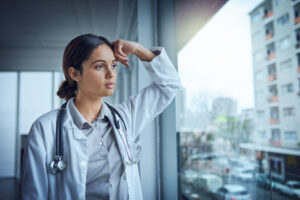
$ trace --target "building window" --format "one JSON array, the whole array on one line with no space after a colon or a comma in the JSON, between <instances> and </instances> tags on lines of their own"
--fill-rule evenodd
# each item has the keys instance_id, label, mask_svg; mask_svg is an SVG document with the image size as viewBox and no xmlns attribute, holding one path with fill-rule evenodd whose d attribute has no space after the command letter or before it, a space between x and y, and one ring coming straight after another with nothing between
<instances>
[{"instance_id":1,"label":"building window","mask_svg":"<svg viewBox=\"0 0 300 200\"><path fill-rule=\"evenodd\" d=\"M292 62L292 61L293 60L290 59L280 62L280 71L283 72L291 72L293 67Z\"/></svg>"},{"instance_id":2,"label":"building window","mask_svg":"<svg viewBox=\"0 0 300 200\"><path fill-rule=\"evenodd\" d=\"M261 70L256 72L255 71L254 77L256 81L259 81L263 79L263 71Z\"/></svg>"},{"instance_id":3,"label":"building window","mask_svg":"<svg viewBox=\"0 0 300 200\"><path fill-rule=\"evenodd\" d=\"M291 40L290 36L287 36L285 37L280 40L279 39L278 45L279 49L283 50L288 48L288 46L289 48L291 44Z\"/></svg>"},{"instance_id":4,"label":"building window","mask_svg":"<svg viewBox=\"0 0 300 200\"><path fill-rule=\"evenodd\" d=\"M285 117L290 116L295 116L295 111L294 107L286 107L288 108L283 108L283 113Z\"/></svg>"},{"instance_id":5,"label":"building window","mask_svg":"<svg viewBox=\"0 0 300 200\"><path fill-rule=\"evenodd\" d=\"M294 92L294 88L292 83L288 83L290 84L286 84L282 85L282 94L285 94Z\"/></svg>"},{"instance_id":6,"label":"building window","mask_svg":"<svg viewBox=\"0 0 300 200\"><path fill-rule=\"evenodd\" d=\"M295 131L285 131L284 134L284 139L287 141L297 142L297 132Z\"/></svg>"},{"instance_id":7,"label":"building window","mask_svg":"<svg viewBox=\"0 0 300 200\"><path fill-rule=\"evenodd\" d=\"M281 27L289 23L289 14L287 13L283 15L277 19L277 22L278 26L282 26Z\"/></svg>"},{"instance_id":8,"label":"building window","mask_svg":"<svg viewBox=\"0 0 300 200\"><path fill-rule=\"evenodd\" d=\"M271 139L274 140L280 140L280 129L271 129Z\"/></svg>"},{"instance_id":9,"label":"building window","mask_svg":"<svg viewBox=\"0 0 300 200\"><path fill-rule=\"evenodd\" d=\"M266 111L260 110L258 111L257 112L257 118L260 119L264 118L265 112Z\"/></svg>"}]
</instances>

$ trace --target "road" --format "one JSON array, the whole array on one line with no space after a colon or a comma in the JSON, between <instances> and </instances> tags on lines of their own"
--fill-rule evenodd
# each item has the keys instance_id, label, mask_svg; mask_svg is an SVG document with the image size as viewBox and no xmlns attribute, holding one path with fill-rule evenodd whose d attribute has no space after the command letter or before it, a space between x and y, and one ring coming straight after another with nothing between
<instances>
[{"instance_id":1,"label":"road","mask_svg":"<svg viewBox=\"0 0 300 200\"><path fill-rule=\"evenodd\" d=\"M251 195L253 200L294 200L293 198L288 196L282 195L277 191L273 191L271 193L270 190L265 189L258 186L257 186L256 182L245 182L231 178L228 180L223 181L229 184L236 184L244 186ZM191 200L215 200L215 198L211 195L207 194L203 194L203 192L198 190L194 188L189 184L182 184L181 187L181 191Z\"/></svg>"}]
</instances>

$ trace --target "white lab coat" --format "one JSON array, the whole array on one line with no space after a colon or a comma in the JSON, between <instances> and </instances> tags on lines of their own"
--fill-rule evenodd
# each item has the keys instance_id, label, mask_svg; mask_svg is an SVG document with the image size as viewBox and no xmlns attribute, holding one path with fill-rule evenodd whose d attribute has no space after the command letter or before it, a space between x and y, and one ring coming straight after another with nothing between
<instances>
[{"instance_id":1,"label":"white lab coat","mask_svg":"<svg viewBox=\"0 0 300 200\"><path fill-rule=\"evenodd\" d=\"M63 124L64 158L67 164L66 168L62 173L55 175L51 174L49 170L49 163L54 159L55 149L56 122L59 109L54 110L47 113L38 118L33 124L30 130L24 154L22 174L22 199L39 200L45 199L56 200L66 200L85 199L85 193L88 158L87 145L87 138L77 127L74 123L70 115L67 104L66 114L66 118ZM125 122L127 127L127 131L125 131L122 121L118 118L120 122L121 128L119 133L114 124L112 116L109 117L113 128L117 144L121 152L121 156L125 171L125 178L127 182L129 198L131 200L139 200L143 199L138 168L136 162L130 162L126 148L128 148L134 160L139 161L141 148L134 141L144 127L148 123L164 110L174 98L181 85L179 75L162 47L157 47L150 49L162 51L150 62L143 62L152 79L152 84L140 91L137 95L130 97L129 100L114 106L121 115ZM120 133L124 135L123 140Z\"/></svg>"}]
</instances>

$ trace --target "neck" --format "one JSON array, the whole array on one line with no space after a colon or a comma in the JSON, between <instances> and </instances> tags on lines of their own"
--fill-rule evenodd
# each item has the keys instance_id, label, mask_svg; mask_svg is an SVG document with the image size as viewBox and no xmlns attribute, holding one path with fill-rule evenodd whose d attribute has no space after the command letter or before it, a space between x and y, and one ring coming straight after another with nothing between
<instances>
[{"instance_id":1,"label":"neck","mask_svg":"<svg viewBox=\"0 0 300 200\"><path fill-rule=\"evenodd\" d=\"M80 95L82 94L78 93L75 98L74 103L77 109L81 114L87 121L92 122L95 120L99 113L101 109L102 105L102 97L92 97L85 94L86 95Z\"/></svg>"}]
</instances>

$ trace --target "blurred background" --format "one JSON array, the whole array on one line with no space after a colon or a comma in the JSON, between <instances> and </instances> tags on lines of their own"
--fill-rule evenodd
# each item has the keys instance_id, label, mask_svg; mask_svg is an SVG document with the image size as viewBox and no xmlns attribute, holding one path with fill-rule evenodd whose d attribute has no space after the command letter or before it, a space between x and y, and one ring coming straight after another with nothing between
<instances>
[{"instance_id":1,"label":"blurred background","mask_svg":"<svg viewBox=\"0 0 300 200\"><path fill-rule=\"evenodd\" d=\"M163 0L118 0L104 1L100 0L24 1L15 0L9 1L0 0L0 91L2 95L0 107L0 193L3 199L20 199L20 171L22 164L22 153L31 124L41 115L53 109L59 108L63 101L56 96L59 85L64 79L62 71L62 58L64 49L69 41L80 34L91 33L104 36L113 41L119 38L136 41L148 48L155 46L163 46L181 75L183 87L177 97L163 113L147 126L137 141L143 145L143 157L139 164L144 199L189 199L255 199L259 200L300 198L300 102L299 98L300 86L300 56L299 51L300 31L300 0L254 0L250 1L234 0ZM149 84L151 80L138 58L131 56L129 68L118 66L118 81L115 94L103 100L113 103L122 102Z\"/></svg>"}]
</instances>

